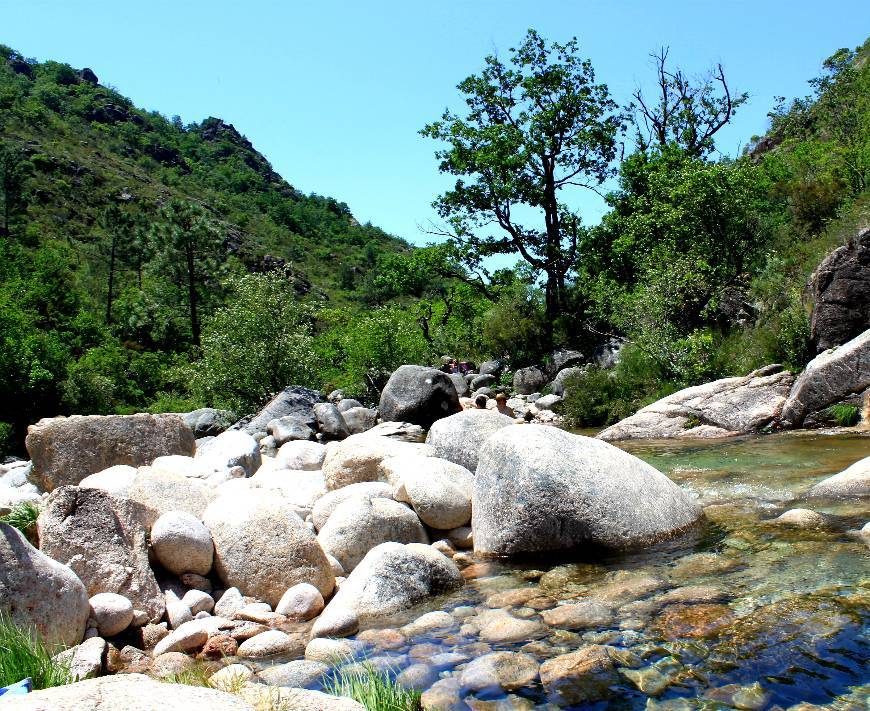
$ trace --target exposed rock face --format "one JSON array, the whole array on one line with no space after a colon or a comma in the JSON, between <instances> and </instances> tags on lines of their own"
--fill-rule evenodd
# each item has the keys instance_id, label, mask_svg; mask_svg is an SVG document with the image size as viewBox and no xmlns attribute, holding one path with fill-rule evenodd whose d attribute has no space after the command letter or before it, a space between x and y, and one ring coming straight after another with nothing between
<instances>
[{"instance_id":1,"label":"exposed rock face","mask_svg":"<svg viewBox=\"0 0 870 711\"><path fill-rule=\"evenodd\" d=\"M841 472L825 479L817 484L810 490L809 495L816 497L870 497L870 457L865 457Z\"/></svg>"},{"instance_id":2,"label":"exposed rock face","mask_svg":"<svg viewBox=\"0 0 870 711\"><path fill-rule=\"evenodd\" d=\"M364 621L398 612L434 595L450 591L461 586L462 578L456 565L444 555L425 544L413 543L405 545L390 542L382 544L372 549L341 586L318 620L314 632L315 636L343 636L352 632L337 633L349 615Z\"/></svg>"},{"instance_id":3,"label":"exposed rock face","mask_svg":"<svg viewBox=\"0 0 870 711\"><path fill-rule=\"evenodd\" d=\"M417 515L408 507L391 499L363 497L350 499L339 505L330 516L319 533L317 540L324 551L338 560L346 572L352 571L372 548L379 544L391 541L401 543L428 543L428 537Z\"/></svg>"},{"instance_id":4,"label":"exposed rock face","mask_svg":"<svg viewBox=\"0 0 870 711\"><path fill-rule=\"evenodd\" d=\"M50 491L60 486L77 484L87 476L119 464L138 466L150 464L156 457L173 454L192 455L194 450L194 435L180 416L172 414L152 415L137 415L81 416L46 418L28 428L26 446L33 462L32 479L43 491Z\"/></svg>"},{"instance_id":5,"label":"exposed rock face","mask_svg":"<svg viewBox=\"0 0 870 711\"><path fill-rule=\"evenodd\" d=\"M89 597L105 591L125 596L132 603L134 608L146 612L153 623L159 621L165 609L164 599L148 561L147 527L154 514L132 500L113 497L100 490L66 486L53 492L38 520L38 527L41 550L50 557L69 566L85 584Z\"/></svg>"},{"instance_id":6,"label":"exposed rock face","mask_svg":"<svg viewBox=\"0 0 870 711\"><path fill-rule=\"evenodd\" d=\"M218 690L180 684L168 684L157 681L141 674L119 674L92 679L9 698L4 701L4 707L14 711L34 711L86 709L105 711L143 711L147 709L159 709L163 711L190 711L196 709L215 711L254 711L254 707L235 695Z\"/></svg>"},{"instance_id":7,"label":"exposed rock face","mask_svg":"<svg viewBox=\"0 0 870 711\"><path fill-rule=\"evenodd\" d=\"M4 523L0 523L0 611L9 615L18 624L34 628L48 646L61 645L66 647L77 644L81 641L85 631L90 609L87 591L83 583L70 568L50 558L32 546L18 530Z\"/></svg>"},{"instance_id":8,"label":"exposed rock face","mask_svg":"<svg viewBox=\"0 0 870 711\"><path fill-rule=\"evenodd\" d=\"M201 517L206 507L216 496L215 490L198 479L186 477L177 473L150 467L140 467L128 491L128 497L151 510L157 515L171 511L185 511L196 517Z\"/></svg>"},{"instance_id":9,"label":"exposed rock face","mask_svg":"<svg viewBox=\"0 0 870 711\"><path fill-rule=\"evenodd\" d=\"M547 378L539 368L532 366L533 367L521 368L514 373L513 384L514 391L523 395L528 395L540 391L547 382Z\"/></svg>"},{"instance_id":10,"label":"exposed rock face","mask_svg":"<svg viewBox=\"0 0 870 711\"><path fill-rule=\"evenodd\" d=\"M303 582L312 583L326 598L334 588L334 577L330 564L312 532L307 528L290 505L270 491L253 489L247 492L224 495L211 504L203 515L203 521L211 533L215 549L215 570L225 583L266 602L274 608L288 588Z\"/></svg>"},{"instance_id":11,"label":"exposed rock face","mask_svg":"<svg viewBox=\"0 0 870 711\"><path fill-rule=\"evenodd\" d=\"M845 344L819 354L808 365L795 382L782 409L781 419L783 426L796 428L802 426L814 413L818 413L856 393L860 393L870 388L870 328Z\"/></svg>"},{"instance_id":12,"label":"exposed rock face","mask_svg":"<svg viewBox=\"0 0 870 711\"><path fill-rule=\"evenodd\" d=\"M601 432L598 437L605 440L672 438L701 438L726 436L760 431L776 423L781 413L794 381L794 376L779 366L768 366L741 377L726 378L681 390L646 407Z\"/></svg>"},{"instance_id":13,"label":"exposed rock face","mask_svg":"<svg viewBox=\"0 0 870 711\"><path fill-rule=\"evenodd\" d=\"M692 498L664 475L641 460L600 440L574 435L552 427L535 425L515 425L499 431L488 440L482 449L475 479L472 526L475 552L502 555L573 549L582 545L622 549L654 543L691 525L701 517L701 509Z\"/></svg>"},{"instance_id":14,"label":"exposed rock face","mask_svg":"<svg viewBox=\"0 0 870 711\"><path fill-rule=\"evenodd\" d=\"M448 375L436 369L413 365L403 365L391 375L381 394L380 409L381 417L386 421L397 421L413 423L427 429L437 420L455 413L461 411L458 395L451 379Z\"/></svg>"},{"instance_id":15,"label":"exposed rock face","mask_svg":"<svg viewBox=\"0 0 870 711\"><path fill-rule=\"evenodd\" d=\"M811 321L811 337L817 353L845 343L870 328L870 228L864 228L847 245L839 247L825 258L812 276L810 284L814 303Z\"/></svg>"},{"instance_id":16,"label":"exposed rock face","mask_svg":"<svg viewBox=\"0 0 870 711\"><path fill-rule=\"evenodd\" d=\"M491 410L471 409L443 418L432 425L427 437L427 444L431 446L436 456L458 464L473 472L477 466L479 450L491 435L503 428L514 424L512 419Z\"/></svg>"},{"instance_id":17,"label":"exposed rock face","mask_svg":"<svg viewBox=\"0 0 870 711\"><path fill-rule=\"evenodd\" d=\"M266 431L268 425L272 420L292 415L297 417L308 426L313 428L317 423L313 411L314 404L325 401L323 394L318 391L298 386L290 386L277 395L262 409L255 415L244 418L235 424L234 428L242 429L251 434Z\"/></svg>"}]
</instances>

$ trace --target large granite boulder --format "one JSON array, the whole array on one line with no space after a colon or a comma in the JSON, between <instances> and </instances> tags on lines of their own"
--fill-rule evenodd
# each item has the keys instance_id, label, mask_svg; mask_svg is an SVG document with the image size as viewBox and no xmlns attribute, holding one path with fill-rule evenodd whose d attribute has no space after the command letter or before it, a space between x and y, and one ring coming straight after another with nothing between
<instances>
[{"instance_id":1,"label":"large granite boulder","mask_svg":"<svg viewBox=\"0 0 870 711\"><path fill-rule=\"evenodd\" d=\"M317 500L313 507L312 514L313 523L318 531L323 528L331 515L340 505L351 499L392 498L393 487L389 484L382 482L360 482L336 489L329 492Z\"/></svg>"},{"instance_id":2,"label":"large granite boulder","mask_svg":"<svg viewBox=\"0 0 870 711\"><path fill-rule=\"evenodd\" d=\"M690 526L701 517L701 509L691 496L650 465L627 453L602 441L571 434L553 427L534 425L513 425L492 435L482 449L475 479L472 528L475 552L499 555L571 550L586 547L613 549L635 548L660 541Z\"/></svg>"},{"instance_id":3,"label":"large granite boulder","mask_svg":"<svg viewBox=\"0 0 870 711\"><path fill-rule=\"evenodd\" d=\"M313 409L316 418L319 431L324 439L343 439L351 434L342 412L332 403L316 403Z\"/></svg>"},{"instance_id":4,"label":"large granite boulder","mask_svg":"<svg viewBox=\"0 0 870 711\"><path fill-rule=\"evenodd\" d=\"M426 442L433 450L436 456L458 464L473 472L477 468L478 452L486 440L497 431L514 423L512 419L493 410L470 409L440 420L434 423L428 433Z\"/></svg>"},{"instance_id":5,"label":"large granite boulder","mask_svg":"<svg viewBox=\"0 0 870 711\"><path fill-rule=\"evenodd\" d=\"M784 427L798 428L817 414L855 394L862 393L870 388L870 328L848 342L817 355L806 367L795 382L782 409L781 422Z\"/></svg>"},{"instance_id":6,"label":"large granite boulder","mask_svg":"<svg viewBox=\"0 0 870 711\"><path fill-rule=\"evenodd\" d=\"M279 393L263 408L256 414L244 418L232 426L237 429L242 429L250 434L266 431L269 423L273 420L291 415L296 417L312 429L316 427L316 420L313 410L314 405L319 402L324 402L325 398L321 392L298 386L289 386Z\"/></svg>"},{"instance_id":7,"label":"large granite boulder","mask_svg":"<svg viewBox=\"0 0 870 711\"><path fill-rule=\"evenodd\" d=\"M244 593L266 602L274 608L288 588L302 582L313 584L325 598L333 591L334 577L330 564L312 532L308 529L289 503L270 490L252 489L221 496L208 507L203 515L203 521L211 534L214 545L214 569L227 587L237 587Z\"/></svg>"},{"instance_id":8,"label":"large granite boulder","mask_svg":"<svg viewBox=\"0 0 870 711\"><path fill-rule=\"evenodd\" d=\"M864 228L849 243L836 249L824 259L811 277L810 286L814 303L811 320L811 337L817 353L845 343L870 328L870 228Z\"/></svg>"},{"instance_id":9,"label":"large granite boulder","mask_svg":"<svg viewBox=\"0 0 870 711\"><path fill-rule=\"evenodd\" d=\"M345 620L353 616L361 623L404 610L430 597L459 588L463 580L454 562L430 546L418 543L404 544L389 542L373 548L345 581L318 619L313 630L313 636L347 636Z\"/></svg>"},{"instance_id":10,"label":"large granite boulder","mask_svg":"<svg viewBox=\"0 0 870 711\"><path fill-rule=\"evenodd\" d=\"M655 402L601 432L598 437L605 440L675 438L706 438L758 432L776 425L794 381L794 375L775 365L757 370L743 377L731 377L684 389Z\"/></svg>"},{"instance_id":11,"label":"large granite boulder","mask_svg":"<svg viewBox=\"0 0 870 711\"><path fill-rule=\"evenodd\" d=\"M184 511L200 519L207 505L217 496L215 489L198 479L185 476L176 472L168 471L154 467L139 467L128 490L127 496L158 515L171 511Z\"/></svg>"},{"instance_id":12,"label":"large granite boulder","mask_svg":"<svg viewBox=\"0 0 870 711\"><path fill-rule=\"evenodd\" d=\"M538 367L532 366L519 369L514 373L513 382L513 390L517 393L523 395L528 395L540 391L548 381L543 372Z\"/></svg>"},{"instance_id":13,"label":"large granite boulder","mask_svg":"<svg viewBox=\"0 0 870 711\"><path fill-rule=\"evenodd\" d=\"M26 446L33 463L30 479L43 490L47 492L64 485L76 485L87 476L120 464L135 466L148 465L158 456L175 454L192 455L194 451L194 435L181 416L173 414L134 414L136 415L80 416L46 418L29 427L26 439Z\"/></svg>"},{"instance_id":14,"label":"large granite boulder","mask_svg":"<svg viewBox=\"0 0 870 711\"><path fill-rule=\"evenodd\" d=\"M585 360L584 355L579 351L568 349L561 349L553 352L548 368L548 373L552 378L560 371L567 368L584 365Z\"/></svg>"},{"instance_id":15,"label":"large granite boulder","mask_svg":"<svg viewBox=\"0 0 870 711\"><path fill-rule=\"evenodd\" d=\"M383 420L409 422L427 429L437 420L460 411L461 407L455 387L449 375L433 368L413 365L403 365L391 375L381 394L379 411Z\"/></svg>"},{"instance_id":16,"label":"large granite boulder","mask_svg":"<svg viewBox=\"0 0 870 711\"><path fill-rule=\"evenodd\" d=\"M65 486L53 491L38 519L40 547L45 554L71 568L86 586L88 597L105 592L116 593L127 598L137 610L144 611L153 622L159 622L165 609L164 598L149 564L148 553L148 530L155 517L154 512L129 499L114 497L101 490Z\"/></svg>"},{"instance_id":17,"label":"large granite boulder","mask_svg":"<svg viewBox=\"0 0 870 711\"><path fill-rule=\"evenodd\" d=\"M372 429L377 424L378 414L376 410L359 406L342 411L342 416L346 424L349 434L358 434Z\"/></svg>"},{"instance_id":18,"label":"large granite boulder","mask_svg":"<svg viewBox=\"0 0 870 711\"><path fill-rule=\"evenodd\" d=\"M352 571L372 548L384 542L414 543L428 543L429 539L417 515L408 507L391 499L383 498L354 497L341 504L334 510L318 533L317 540L323 550L337 559L345 571Z\"/></svg>"},{"instance_id":19,"label":"large granite boulder","mask_svg":"<svg viewBox=\"0 0 870 711\"><path fill-rule=\"evenodd\" d=\"M15 623L34 630L50 648L56 645L67 647L80 643L84 634L90 610L87 591L83 583L70 568L54 560L33 547L18 530L4 523L0 523L0 612L10 616Z\"/></svg>"},{"instance_id":20,"label":"large granite boulder","mask_svg":"<svg viewBox=\"0 0 870 711\"><path fill-rule=\"evenodd\" d=\"M870 455L850 466L841 472L825 479L817 484L810 490L808 495L812 497L870 497Z\"/></svg>"},{"instance_id":21,"label":"large granite boulder","mask_svg":"<svg viewBox=\"0 0 870 711\"><path fill-rule=\"evenodd\" d=\"M4 699L3 708L12 711L71 711L75 710L114 711L149 711L156 709L163 711L190 711L194 709L213 711L254 711L256 707L234 694L204 687L164 683L141 674L119 674L81 681L71 684Z\"/></svg>"},{"instance_id":22,"label":"large granite boulder","mask_svg":"<svg viewBox=\"0 0 870 711\"><path fill-rule=\"evenodd\" d=\"M332 490L355 483L380 480L379 468L382 461L386 458L411 454L431 454L431 448L425 445L403 441L389 437L375 435L370 432L352 435L329 449L326 454L323 465L323 472L328 490Z\"/></svg>"}]
</instances>

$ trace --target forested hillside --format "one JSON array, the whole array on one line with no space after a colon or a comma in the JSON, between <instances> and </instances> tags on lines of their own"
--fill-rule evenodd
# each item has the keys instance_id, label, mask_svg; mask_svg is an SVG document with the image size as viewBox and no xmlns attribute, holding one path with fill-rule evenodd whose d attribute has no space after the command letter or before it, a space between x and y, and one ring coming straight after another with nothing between
<instances>
[{"instance_id":1,"label":"forested hillside","mask_svg":"<svg viewBox=\"0 0 870 711\"><path fill-rule=\"evenodd\" d=\"M273 390L294 382L372 398L390 370L405 362L433 362L446 353L465 359L502 358L513 368L546 361L555 347L571 346L586 354L614 337L629 342L615 371L589 370L573 387L564 412L577 425L603 425L674 389L778 361L799 370L811 355L806 281L824 255L870 223L870 74L868 46L835 52L811 86L812 94L772 107L770 129L734 161L715 152L715 132L738 111L751 87L730 87L721 66L703 78L671 65L666 52L656 55L661 101L638 94L630 105L617 106L575 44L550 44L532 31L507 60L493 57L457 88L469 107L468 115L445 115L422 130L437 151L435 168L456 177L456 187L435 200L445 225L438 245L415 249L371 226L358 225L342 202L300 193L283 180L240 133L217 118L190 125L137 108L86 70L27 60L8 48L0 48L0 164L3 238L0 279L0 449L17 447L27 424L46 414L185 409L207 404L249 411ZM602 189L612 177L618 187L606 197L610 209L599 225L588 227L564 198L572 189ZM509 208L523 205L547 213L541 224L517 224ZM488 272L489 255L515 255L518 268Z\"/></svg>"}]
</instances>

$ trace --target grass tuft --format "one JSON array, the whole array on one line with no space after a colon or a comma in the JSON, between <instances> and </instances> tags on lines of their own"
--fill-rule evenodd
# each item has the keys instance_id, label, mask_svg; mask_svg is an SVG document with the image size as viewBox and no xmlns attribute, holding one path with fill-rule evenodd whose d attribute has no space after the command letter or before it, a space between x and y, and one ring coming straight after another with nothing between
<instances>
[{"instance_id":1,"label":"grass tuft","mask_svg":"<svg viewBox=\"0 0 870 711\"><path fill-rule=\"evenodd\" d=\"M64 685L73 682L68 663L53 659L51 651L39 638L34 630L18 626L6 613L0 612L0 688L20 681L26 678L32 678L34 689L42 689Z\"/></svg>"},{"instance_id":2,"label":"grass tuft","mask_svg":"<svg viewBox=\"0 0 870 711\"><path fill-rule=\"evenodd\" d=\"M387 673L379 671L368 661L336 668L325 684L325 690L332 695L349 697L364 705L368 711L422 711L421 692L405 689L396 683Z\"/></svg>"},{"instance_id":3,"label":"grass tuft","mask_svg":"<svg viewBox=\"0 0 870 711\"><path fill-rule=\"evenodd\" d=\"M6 523L21 531L24 535L29 535L29 532L35 524L40 512L39 506L32 502L24 502L14 505L10 512L4 516L0 517L0 522Z\"/></svg>"},{"instance_id":4,"label":"grass tuft","mask_svg":"<svg viewBox=\"0 0 870 711\"><path fill-rule=\"evenodd\" d=\"M840 427L850 427L856 425L860 420L860 410L857 406L844 404L832 405L828 410L828 414Z\"/></svg>"}]
</instances>

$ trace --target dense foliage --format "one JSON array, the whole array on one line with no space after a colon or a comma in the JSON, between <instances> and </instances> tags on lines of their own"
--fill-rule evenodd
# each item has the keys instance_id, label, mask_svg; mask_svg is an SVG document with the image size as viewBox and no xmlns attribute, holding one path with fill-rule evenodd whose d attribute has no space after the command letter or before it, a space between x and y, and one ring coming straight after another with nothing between
<instances>
[{"instance_id":1,"label":"dense foliage","mask_svg":"<svg viewBox=\"0 0 870 711\"><path fill-rule=\"evenodd\" d=\"M234 128L214 118L190 125L141 110L86 72L50 61L37 63L0 46L0 451L19 449L27 423L54 414L178 410L211 404L247 412L288 382L340 388L372 402L390 371L405 362L432 363L446 353L472 361L498 356L514 368L544 362L555 345L589 352L605 339L620 336L632 342L615 371L593 370L572 385L564 410L577 425L608 423L679 387L777 362L800 369L811 355L804 285L820 259L870 221L867 179L870 162L870 47L839 51L827 60L810 96L774 107L770 130L735 160L716 158L713 137L746 98L728 87L722 67L691 81L661 53L656 68L662 99L651 103L638 91L630 105L617 108L574 42L553 45L531 31L507 62L487 57L483 71L460 84L469 114L448 114L423 131L440 142L439 167L459 180L437 203L452 239L415 250L369 225L357 225L346 206L330 198L303 195L286 183ZM577 181L594 188L612 172L618 177L601 224L585 227L559 196ZM508 253L522 259L515 269L490 270L487 256ZM615 148L625 123L634 127L625 156L617 162Z\"/></svg>"}]
</instances>

